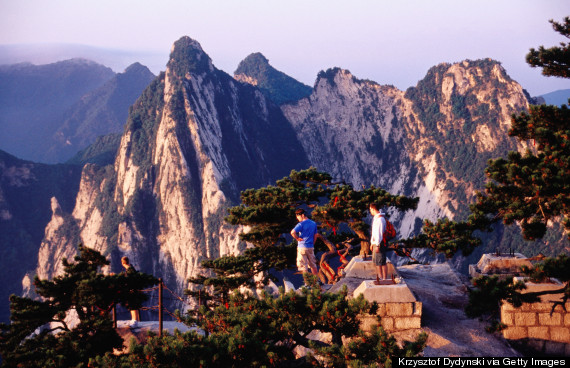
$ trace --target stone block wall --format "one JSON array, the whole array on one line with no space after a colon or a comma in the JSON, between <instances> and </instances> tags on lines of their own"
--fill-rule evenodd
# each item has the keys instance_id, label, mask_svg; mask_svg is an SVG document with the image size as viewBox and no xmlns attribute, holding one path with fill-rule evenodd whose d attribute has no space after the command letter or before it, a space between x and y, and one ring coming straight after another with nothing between
<instances>
[{"instance_id":1,"label":"stone block wall","mask_svg":"<svg viewBox=\"0 0 570 368\"><path fill-rule=\"evenodd\" d=\"M379 303L377 315L381 317L381 324L385 331L389 333L399 331L413 329L421 329L422 302L415 302L395 302ZM362 323L361 328L366 331L370 329L371 326L376 324L377 322L376 316L367 315L362 317Z\"/></svg>"},{"instance_id":2,"label":"stone block wall","mask_svg":"<svg viewBox=\"0 0 570 368\"><path fill-rule=\"evenodd\" d=\"M558 305L552 310L553 303L549 302L543 302L539 303L523 303L522 307L516 308L508 303L504 303L501 307L501 322L507 326L503 331L503 336L518 345L522 345L539 353L558 355L570 356L570 303L565 303L565 309L562 305Z\"/></svg>"}]
</instances>

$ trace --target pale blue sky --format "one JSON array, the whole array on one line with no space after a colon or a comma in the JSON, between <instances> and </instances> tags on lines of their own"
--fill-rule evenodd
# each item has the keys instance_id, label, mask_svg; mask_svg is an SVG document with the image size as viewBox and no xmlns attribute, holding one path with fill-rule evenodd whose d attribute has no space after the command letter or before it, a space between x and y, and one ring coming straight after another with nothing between
<instances>
[{"instance_id":1,"label":"pale blue sky","mask_svg":"<svg viewBox=\"0 0 570 368\"><path fill-rule=\"evenodd\" d=\"M216 67L232 74L239 62L252 52L262 52L274 67L312 86L319 71L332 67L346 68L360 79L370 79L382 84L392 84L401 89L414 85L423 78L430 67L439 63L491 57L502 62L508 73L533 95L570 88L569 80L541 77L540 70L530 68L523 60L530 47L551 46L568 41L552 30L549 19L560 21L570 14L570 1L566 0L445 0L314 0L225 0L0 0L0 44L43 43L70 43L117 49L157 52L160 58L159 67L166 64L171 45L179 38L186 35L196 39L212 59Z\"/></svg>"}]
</instances>

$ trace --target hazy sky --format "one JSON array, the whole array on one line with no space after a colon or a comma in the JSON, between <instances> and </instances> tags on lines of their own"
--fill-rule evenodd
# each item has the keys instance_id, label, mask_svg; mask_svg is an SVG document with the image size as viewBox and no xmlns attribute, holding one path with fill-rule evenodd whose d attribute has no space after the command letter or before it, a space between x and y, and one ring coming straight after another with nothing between
<instances>
[{"instance_id":1,"label":"hazy sky","mask_svg":"<svg viewBox=\"0 0 570 368\"><path fill-rule=\"evenodd\" d=\"M511 77L520 82L533 96L570 87L569 80L540 76L540 70L529 68L524 59L530 47L549 46L568 41L553 30L548 20L562 21L563 17L570 16L570 0L445 0L283 0L200 0L0 0L0 44L43 43L71 43L134 51L150 51L158 53L164 70L172 44L184 35L198 40L216 67L232 74L239 62L252 52L262 52L274 67L311 86L320 70L336 67L348 69L358 78L373 80L381 84L392 84L401 89L414 85L423 78L430 67L440 63L490 57L501 62Z\"/></svg>"}]
</instances>

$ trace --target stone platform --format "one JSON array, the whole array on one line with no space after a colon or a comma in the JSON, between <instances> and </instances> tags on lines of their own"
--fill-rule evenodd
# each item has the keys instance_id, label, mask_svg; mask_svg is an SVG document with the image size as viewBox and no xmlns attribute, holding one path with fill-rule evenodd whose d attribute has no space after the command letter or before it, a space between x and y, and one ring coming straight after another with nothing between
<instances>
[{"instance_id":1,"label":"stone platform","mask_svg":"<svg viewBox=\"0 0 570 368\"><path fill-rule=\"evenodd\" d=\"M376 268L373 264L370 256L365 261L361 256L357 256L352 258L348 265L344 269L346 279L347 278L351 278L368 280L372 280L376 278ZM393 278L400 278L393 264L388 260L387 263L387 278L391 280Z\"/></svg>"},{"instance_id":2,"label":"stone platform","mask_svg":"<svg viewBox=\"0 0 570 368\"><path fill-rule=\"evenodd\" d=\"M392 283L391 280L387 283L379 285L375 285L373 280L367 280L362 282L358 288L354 291L353 296L356 298L361 294L370 302L374 301L378 303L405 302L416 302L416 298L405 283Z\"/></svg>"},{"instance_id":3,"label":"stone platform","mask_svg":"<svg viewBox=\"0 0 570 368\"><path fill-rule=\"evenodd\" d=\"M474 278L481 276L489 276L496 275L501 278L505 278L509 276L517 276L521 274L521 266L525 266L532 267L531 261L527 257L520 253L504 254L486 253L488 254L483 254L478 263L469 265L469 275Z\"/></svg>"},{"instance_id":4,"label":"stone platform","mask_svg":"<svg viewBox=\"0 0 570 368\"><path fill-rule=\"evenodd\" d=\"M388 270L388 280L383 280L380 285L375 285L376 275L376 268L370 259L365 260L360 257L354 257L345 268L346 276L338 284L343 285L356 285L352 292L352 297L355 298L362 294L368 302L377 302L379 306L377 314L381 317L381 324L387 332L391 332L421 328L422 303L418 301L407 285L402 277L398 274L397 270L391 262L387 262ZM366 330L372 325L377 323L377 316L363 316L362 321L362 328ZM340 288L340 285L335 285L335 289ZM334 291L332 287L330 291Z\"/></svg>"}]
</instances>

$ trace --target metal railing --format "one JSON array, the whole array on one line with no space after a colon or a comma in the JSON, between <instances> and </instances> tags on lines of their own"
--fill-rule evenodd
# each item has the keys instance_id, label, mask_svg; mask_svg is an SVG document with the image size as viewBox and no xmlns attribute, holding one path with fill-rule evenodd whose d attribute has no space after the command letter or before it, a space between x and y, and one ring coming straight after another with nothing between
<instances>
[{"instance_id":1,"label":"metal railing","mask_svg":"<svg viewBox=\"0 0 570 368\"><path fill-rule=\"evenodd\" d=\"M164 284L163 280L160 277L159 280L158 285L154 287L142 290L142 291L146 293L153 292L158 289L158 305L144 306L138 310L145 311L151 311L158 310L159 334L160 338L163 333L164 312L168 313L172 317L180 322L181 321L175 314L171 312L165 307L164 302L164 291L167 291L173 298L170 300L178 300L183 303L190 305L188 302L178 295ZM112 314L113 324L114 328L117 328L117 316L116 303L112 308Z\"/></svg>"}]
</instances>

